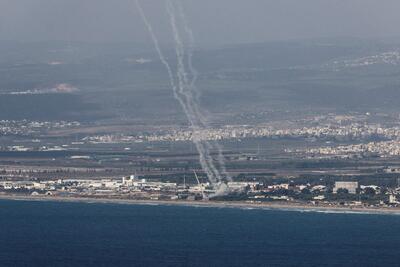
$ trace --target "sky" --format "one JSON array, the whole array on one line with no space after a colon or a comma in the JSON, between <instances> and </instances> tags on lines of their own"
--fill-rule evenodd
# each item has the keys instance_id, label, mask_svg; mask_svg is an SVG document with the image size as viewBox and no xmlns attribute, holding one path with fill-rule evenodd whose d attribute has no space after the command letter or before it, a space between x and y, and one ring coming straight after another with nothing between
<instances>
[{"instance_id":1,"label":"sky","mask_svg":"<svg viewBox=\"0 0 400 267\"><path fill-rule=\"evenodd\" d=\"M400 17L398 13L400 6L400 0L181 0L186 10L186 15L194 33L197 43L214 44L229 44L261 42L294 39L345 37L378 38L385 37L400 37ZM139 16L133 0L0 0L0 40L35 41L60 40L65 41L100 42L129 42L150 43L150 39ZM141 0L144 9L162 42L171 42L171 32L168 26L164 0Z\"/></svg>"}]
</instances>

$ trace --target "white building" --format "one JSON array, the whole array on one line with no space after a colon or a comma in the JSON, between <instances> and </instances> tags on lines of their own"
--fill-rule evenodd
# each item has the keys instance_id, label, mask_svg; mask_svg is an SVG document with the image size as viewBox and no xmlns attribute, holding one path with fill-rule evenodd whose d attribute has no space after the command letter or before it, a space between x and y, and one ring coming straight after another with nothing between
<instances>
[{"instance_id":1,"label":"white building","mask_svg":"<svg viewBox=\"0 0 400 267\"><path fill-rule=\"evenodd\" d=\"M289 188L289 184L287 183L281 183L283 184L273 185L268 186L268 189L271 189L275 190L280 189L284 189L288 190Z\"/></svg>"},{"instance_id":2,"label":"white building","mask_svg":"<svg viewBox=\"0 0 400 267\"><path fill-rule=\"evenodd\" d=\"M133 186L134 182L136 181L136 179L135 175L131 175L128 177L123 177L122 180L122 185L125 186Z\"/></svg>"},{"instance_id":3,"label":"white building","mask_svg":"<svg viewBox=\"0 0 400 267\"><path fill-rule=\"evenodd\" d=\"M249 185L247 182L228 182L227 184L229 188L230 189L236 191L242 191L246 189Z\"/></svg>"},{"instance_id":4,"label":"white building","mask_svg":"<svg viewBox=\"0 0 400 267\"><path fill-rule=\"evenodd\" d=\"M392 204L398 204L399 202L397 200L396 196L392 194L390 195L389 196L389 203Z\"/></svg>"},{"instance_id":5,"label":"white building","mask_svg":"<svg viewBox=\"0 0 400 267\"><path fill-rule=\"evenodd\" d=\"M319 195L312 198L315 200L324 200L325 198L325 196L323 195Z\"/></svg>"},{"instance_id":6,"label":"white building","mask_svg":"<svg viewBox=\"0 0 400 267\"><path fill-rule=\"evenodd\" d=\"M311 189L311 191L322 191L320 192L326 191L326 186L322 185L315 185L317 186L313 186Z\"/></svg>"},{"instance_id":7,"label":"white building","mask_svg":"<svg viewBox=\"0 0 400 267\"><path fill-rule=\"evenodd\" d=\"M358 182L357 182L339 181L334 183L336 184L335 185L333 189L333 193L336 194L339 189L343 189L347 190L350 194L356 194L357 190L359 187Z\"/></svg>"}]
</instances>

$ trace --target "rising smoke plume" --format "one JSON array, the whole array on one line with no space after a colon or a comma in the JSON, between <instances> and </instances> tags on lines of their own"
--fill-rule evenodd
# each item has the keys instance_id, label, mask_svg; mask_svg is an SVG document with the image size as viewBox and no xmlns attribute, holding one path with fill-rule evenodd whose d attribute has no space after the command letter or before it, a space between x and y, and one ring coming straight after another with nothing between
<instances>
[{"instance_id":1,"label":"rising smoke plume","mask_svg":"<svg viewBox=\"0 0 400 267\"><path fill-rule=\"evenodd\" d=\"M217 195L225 194L229 191L224 181L232 181L226 170L222 149L218 143L205 140L199 136L202 130L209 127L207 121L200 108L198 100L199 94L195 85L198 76L198 72L194 67L192 62L194 43L193 33L187 23L182 6L177 2L173 2L166 0L166 10L169 17L175 46L175 51L177 60L176 73L175 76L172 69L161 49L156 35L140 4L139 0L136 0L136 5L144 23L148 30L161 62L166 68L175 99L178 101L186 116L193 133L192 139L199 154L200 163L210 182L216 190ZM210 151L217 151L217 157L218 165L215 164ZM185 45L185 41L182 36L186 36L189 45ZM178 27L178 23L181 23L183 30ZM190 70L188 73L186 67Z\"/></svg>"}]
</instances>

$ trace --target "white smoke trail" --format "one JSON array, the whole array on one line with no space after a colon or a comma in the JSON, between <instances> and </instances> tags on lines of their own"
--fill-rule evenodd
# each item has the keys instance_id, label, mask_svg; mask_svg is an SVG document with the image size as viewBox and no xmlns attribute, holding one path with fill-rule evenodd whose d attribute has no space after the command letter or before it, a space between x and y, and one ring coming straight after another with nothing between
<instances>
[{"instance_id":1,"label":"white smoke trail","mask_svg":"<svg viewBox=\"0 0 400 267\"><path fill-rule=\"evenodd\" d=\"M136 5L142 18L142 19L148 30L157 52L160 60L167 70L170 81L170 84L174 92L174 96L178 101L191 122L194 119L190 118L190 114L180 96L176 86L174 76L172 70L161 49L157 38L153 31L152 27L147 18L138 0L136 0ZM207 176L210 180L210 182L215 183L217 182L214 175L210 169L207 160L204 156L204 148L196 140L194 141L197 151L198 149L200 159L200 163L204 171L206 172Z\"/></svg>"},{"instance_id":2,"label":"white smoke trail","mask_svg":"<svg viewBox=\"0 0 400 267\"><path fill-rule=\"evenodd\" d=\"M195 85L198 78L198 71L194 68L193 63L193 54L195 41L194 40L194 36L192 31L188 24L183 8L179 1L176 1L175 3L177 7L181 21L182 21L184 28L184 30L188 38L187 53L187 63L191 76L192 79L190 85L190 89L191 89L198 104L199 100L200 94L198 90L196 90Z\"/></svg>"},{"instance_id":3,"label":"white smoke trail","mask_svg":"<svg viewBox=\"0 0 400 267\"><path fill-rule=\"evenodd\" d=\"M194 36L192 31L188 24L183 8L179 1L175 1L176 7L178 11L185 32L187 36L188 41L187 50L187 63L192 79L190 83L190 89L194 97L194 102L195 100L194 106L197 116L200 118L201 122L205 128L210 128L207 121L199 109L199 94L195 84L198 78L198 71L194 68L192 58L193 58L194 40ZM208 149L214 149L218 152L217 158L221 172L221 173L228 181L232 180L230 176L227 172L225 165L225 159L222 152L222 147L218 142L214 141Z\"/></svg>"},{"instance_id":4,"label":"white smoke trail","mask_svg":"<svg viewBox=\"0 0 400 267\"><path fill-rule=\"evenodd\" d=\"M193 100L193 95L190 89L191 89L190 83L188 79L188 75L186 71L184 62L185 54L185 48L183 44L177 24L176 19L174 7L170 1L166 0L166 6L167 12L170 18L170 22L173 33L175 44L175 49L177 57L177 62L178 70L177 72L179 89L184 96L184 102L188 111L190 112L190 117L192 117L191 125L195 133L199 132L200 129L204 127L205 122L204 118L199 109L197 102ZM204 156L207 158L210 168L215 175L218 182L222 181L221 175L219 171L215 166L212 159L210 151L210 142L203 140L202 142L204 145ZM196 134L193 138L197 138ZM197 141L201 141L200 139Z\"/></svg>"},{"instance_id":5,"label":"white smoke trail","mask_svg":"<svg viewBox=\"0 0 400 267\"><path fill-rule=\"evenodd\" d=\"M175 82L174 76L172 70L161 49L157 38L140 4L139 0L136 0L136 5L143 21L148 30L156 50L161 61L167 70L170 81L170 84L172 88L174 93L174 97L178 100L191 125L195 127L193 113L186 105L182 94L182 90L180 90L176 87ZM219 182L217 176L215 172L215 167L213 167L212 160L209 155L206 154L206 149L196 136L192 139L199 153L200 163L208 178L212 184L216 184Z\"/></svg>"},{"instance_id":6,"label":"white smoke trail","mask_svg":"<svg viewBox=\"0 0 400 267\"><path fill-rule=\"evenodd\" d=\"M161 49L157 38L140 4L139 0L136 0L136 5L139 11L143 21L149 32L157 52L161 61L167 70L174 96L180 104L186 116L193 131L193 141L199 154L200 163L209 180L217 191L217 194L225 194L227 188L223 181L221 174L228 180L232 180L227 174L221 147L216 143L211 143L199 136L200 130L207 127L207 122L200 110L197 99L194 99L194 95L198 96L195 85L198 75L192 63L193 47L194 42L193 35L185 20L183 9L178 5L179 14L185 28L185 31L189 38L190 46L188 49L187 62L190 74L186 73L185 58L185 47L179 30L177 26L177 19L175 15L175 6L168 0L166 0L166 9L169 16L175 44L175 50L177 58L177 80L175 83L175 77L172 70ZM218 161L221 172L217 168L214 163L210 152L214 149L218 151Z\"/></svg>"}]
</instances>

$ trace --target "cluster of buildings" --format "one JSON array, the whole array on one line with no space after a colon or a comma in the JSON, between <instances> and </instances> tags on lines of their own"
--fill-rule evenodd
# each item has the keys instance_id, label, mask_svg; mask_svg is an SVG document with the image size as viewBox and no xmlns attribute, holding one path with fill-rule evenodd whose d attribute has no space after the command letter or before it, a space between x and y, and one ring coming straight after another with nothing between
<instances>
[{"instance_id":1,"label":"cluster of buildings","mask_svg":"<svg viewBox=\"0 0 400 267\"><path fill-rule=\"evenodd\" d=\"M249 198L255 201L260 201L260 199L268 200L291 201L305 200L309 203L314 204L318 203L322 205L329 205L327 206L338 205L375 206L398 206L400 203L399 199L400 195L400 187L396 188L383 188L376 185L359 185L359 183L355 181L337 181L331 186L322 185L298 184L297 185L288 183L269 185L264 187L255 195L250 196Z\"/></svg>"},{"instance_id":2,"label":"cluster of buildings","mask_svg":"<svg viewBox=\"0 0 400 267\"><path fill-rule=\"evenodd\" d=\"M133 175L121 179L68 179L64 180L60 179L55 181L51 180L47 181L6 181L0 182L0 189L5 192L20 193L35 195L81 196L94 197L111 197L124 198L147 199L191 199L189 200L201 199L207 196L215 194L214 188L208 183L188 184L180 184L168 182L149 181L145 179L139 179ZM228 186L231 192L243 192L249 190L255 190L259 184L255 182L229 182Z\"/></svg>"},{"instance_id":3,"label":"cluster of buildings","mask_svg":"<svg viewBox=\"0 0 400 267\"><path fill-rule=\"evenodd\" d=\"M62 145L60 146L56 145L46 146L48 145L36 147L20 145L12 145L14 146L10 146L0 147L1 150L12 151L20 152L33 151L44 151L42 152L49 151L64 151L68 149L68 145Z\"/></svg>"},{"instance_id":4,"label":"cluster of buildings","mask_svg":"<svg viewBox=\"0 0 400 267\"><path fill-rule=\"evenodd\" d=\"M108 144L119 143L124 144L147 142L162 142L191 141L195 138L201 140L221 140L270 137L279 138L294 138L298 137L323 139L328 138L342 138L356 140L367 140L372 137L391 141L374 142L344 146L315 148L304 151L293 151L289 149L285 152L305 152L312 155L331 156L338 156L347 157L364 153L375 153L381 156L400 156L400 127L396 126L383 126L379 124L370 124L366 123L365 118L350 116L327 116L316 117L302 121L289 123L287 127L277 126L273 124L263 124L251 126L246 125L224 126L220 128L211 128L194 131L190 129L165 129L156 131L144 132L139 132L135 135L114 134L94 135L84 137L78 141L70 143L71 145L80 144ZM74 121L44 122L23 120L19 121L9 120L0 120L0 134L5 135L32 135L40 133L46 130L79 127L81 123ZM52 151L69 150L68 145L52 146L38 146L26 147L19 145L2 146L1 150L14 151ZM297 127L293 125L307 125L309 126ZM34 139L31 143L35 143ZM36 143L40 143L39 139Z\"/></svg>"},{"instance_id":5,"label":"cluster of buildings","mask_svg":"<svg viewBox=\"0 0 400 267\"><path fill-rule=\"evenodd\" d=\"M374 155L382 157L400 156L400 140L391 140L393 141L370 142L366 144L358 144L342 146L332 147L330 146L326 147L314 148L305 150L306 153L313 156L331 156L344 158L355 157L353 156L361 157L364 155Z\"/></svg>"},{"instance_id":6,"label":"cluster of buildings","mask_svg":"<svg viewBox=\"0 0 400 267\"><path fill-rule=\"evenodd\" d=\"M227 126L220 128L211 128L194 131L186 129L165 131L159 133L147 134L143 134L135 136L119 135L99 135L86 137L82 140L91 143L119 143L142 142L179 141L191 141L195 138L201 140L219 140L270 137L284 137L325 138L347 138L359 140L366 139L370 137L379 137L389 139L400 138L400 127L383 127L377 124L352 123L344 125L334 123L332 124L322 124L318 126L295 128L278 129L274 127L266 125L246 126Z\"/></svg>"},{"instance_id":7,"label":"cluster of buildings","mask_svg":"<svg viewBox=\"0 0 400 267\"><path fill-rule=\"evenodd\" d=\"M77 127L81 125L78 121L58 121L54 122L48 121L41 121L19 120L0 120L0 135L18 135L25 136L39 133L45 130L56 129L61 129L66 128Z\"/></svg>"},{"instance_id":8,"label":"cluster of buildings","mask_svg":"<svg viewBox=\"0 0 400 267\"><path fill-rule=\"evenodd\" d=\"M35 181L6 181L0 182L0 191L4 194L8 193L41 196L83 197L104 198L130 199L147 200L145 199L158 200L177 200L181 199L190 200L197 200L206 199L216 193L214 189L209 183L187 184L186 183L180 184L168 182L149 181L145 179L139 179L133 175L120 179L104 179L100 180L90 179ZM228 182L227 186L230 197L241 196L237 199L254 202L271 201L301 202L306 200L313 203L317 202L331 205L336 203L337 199L346 196L350 199L354 199L353 195L361 196L384 195L385 202L380 197L380 204L395 205L399 205L398 196L400 196L400 187L391 189L385 188L381 188L375 185L360 185L355 181L336 181L333 186L329 186L320 184L305 184L279 183L266 185L260 182ZM363 203L355 201L360 205Z\"/></svg>"},{"instance_id":9,"label":"cluster of buildings","mask_svg":"<svg viewBox=\"0 0 400 267\"><path fill-rule=\"evenodd\" d=\"M376 55L368 56L355 59L338 61L334 61L326 66L327 67L332 67L336 70L339 70L345 68L353 68L357 67L368 66L378 64L384 64L395 65L395 66L400 64L400 52L398 51L387 51L389 52L384 52Z\"/></svg>"}]
</instances>

